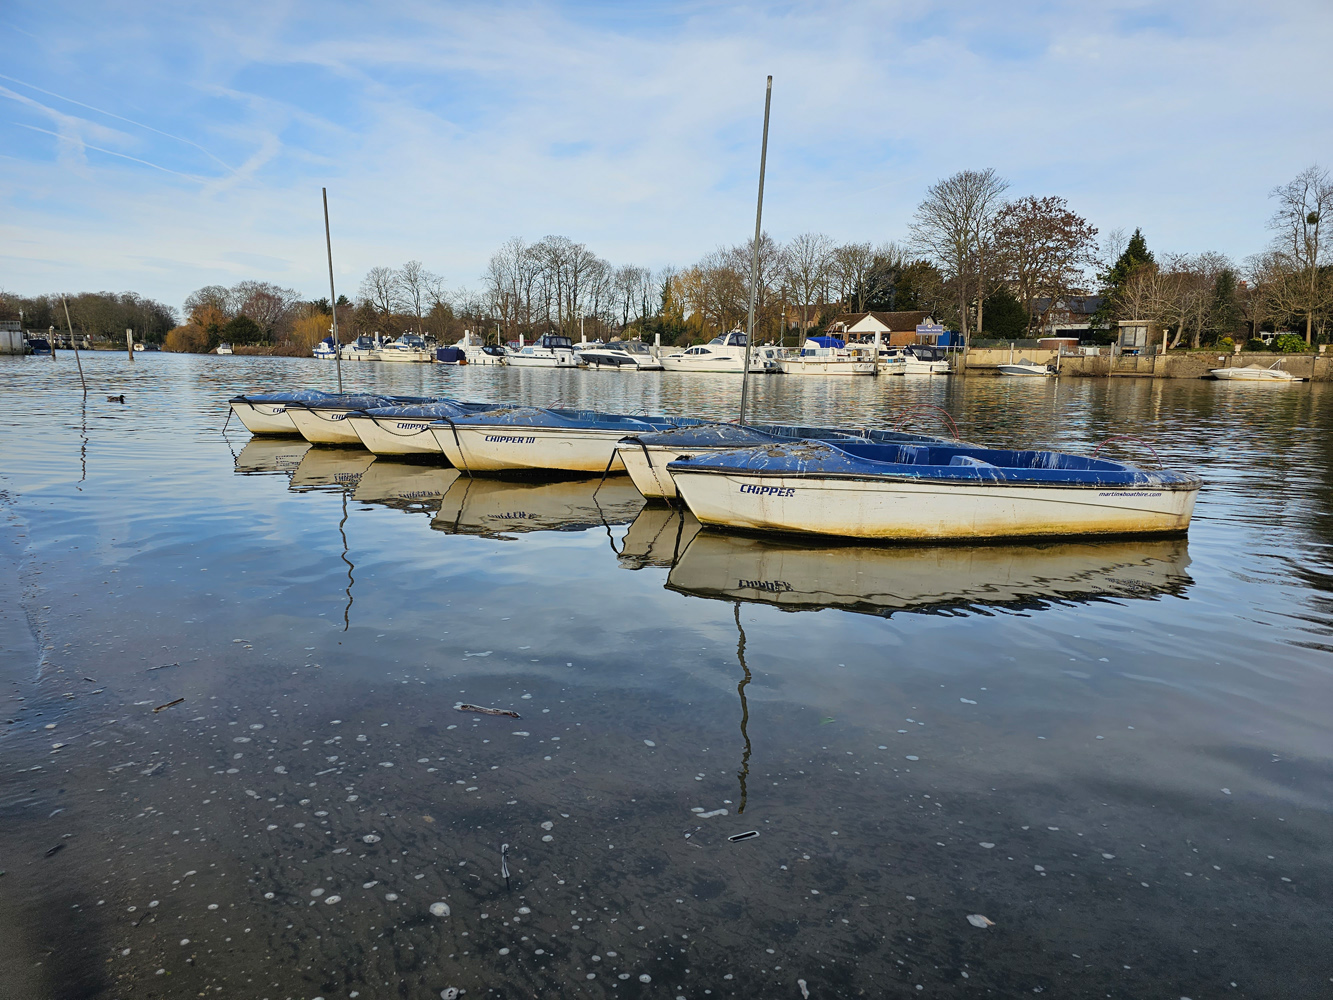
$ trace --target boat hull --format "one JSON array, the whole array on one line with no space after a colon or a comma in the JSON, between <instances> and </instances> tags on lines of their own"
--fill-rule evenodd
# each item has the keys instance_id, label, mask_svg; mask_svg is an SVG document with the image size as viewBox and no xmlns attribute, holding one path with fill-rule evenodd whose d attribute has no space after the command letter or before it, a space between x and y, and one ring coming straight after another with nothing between
<instances>
[{"instance_id":1,"label":"boat hull","mask_svg":"<svg viewBox=\"0 0 1333 1000\"><path fill-rule=\"evenodd\" d=\"M696 517L705 525L761 531L882 540L933 541L1140 534L1183 533L1188 529L1198 487L1176 489L946 483L892 478L764 475L677 470L673 474L675 486Z\"/></svg>"},{"instance_id":2,"label":"boat hull","mask_svg":"<svg viewBox=\"0 0 1333 1000\"><path fill-rule=\"evenodd\" d=\"M394 349L384 348L375 354L375 359L387 363L430 363L434 361L433 353L425 350L405 349Z\"/></svg>"},{"instance_id":3,"label":"boat hull","mask_svg":"<svg viewBox=\"0 0 1333 1000\"><path fill-rule=\"evenodd\" d=\"M873 361L861 362L838 359L831 360L792 358L778 361L782 374L791 375L830 376L875 375L878 368Z\"/></svg>"},{"instance_id":4,"label":"boat hull","mask_svg":"<svg viewBox=\"0 0 1333 1000\"><path fill-rule=\"evenodd\" d=\"M1302 380L1289 374L1272 369L1235 368L1211 369L1211 374L1217 379L1223 381L1236 381L1274 383L1283 384Z\"/></svg>"},{"instance_id":5,"label":"boat hull","mask_svg":"<svg viewBox=\"0 0 1333 1000\"><path fill-rule=\"evenodd\" d=\"M399 416L377 416L355 413L344 419L355 433L363 446L376 455L425 455L442 457L441 450L431 431L431 424L435 418L418 418Z\"/></svg>"},{"instance_id":6,"label":"boat hull","mask_svg":"<svg viewBox=\"0 0 1333 1000\"><path fill-rule=\"evenodd\" d=\"M601 473L611 465L610 473L624 473L624 465L615 458L619 440L625 436L625 431L577 428L556 428L516 425L472 425L446 422L432 425L432 433L440 449L452 464L468 472L540 471Z\"/></svg>"},{"instance_id":7,"label":"boat hull","mask_svg":"<svg viewBox=\"0 0 1333 1000\"><path fill-rule=\"evenodd\" d=\"M286 410L286 403L268 403L230 402L232 411L247 429L254 435L296 435L300 433Z\"/></svg>"},{"instance_id":8,"label":"boat hull","mask_svg":"<svg viewBox=\"0 0 1333 1000\"><path fill-rule=\"evenodd\" d=\"M526 356L519 354L511 354L505 357L504 362L507 366L520 367L547 368L580 368L580 361L571 353L567 355L562 352L552 357L537 355Z\"/></svg>"},{"instance_id":9,"label":"boat hull","mask_svg":"<svg viewBox=\"0 0 1333 1000\"><path fill-rule=\"evenodd\" d=\"M1010 376L1019 376L1044 377L1054 375L1051 371L1043 366L1015 364L999 365L997 370L1000 374Z\"/></svg>"},{"instance_id":10,"label":"boat hull","mask_svg":"<svg viewBox=\"0 0 1333 1000\"><path fill-rule=\"evenodd\" d=\"M346 420L347 413L354 412L348 409L326 408L318 409L296 406L287 411L291 421L298 433L313 444L349 446L361 446L362 443L351 422Z\"/></svg>"},{"instance_id":11,"label":"boat hull","mask_svg":"<svg viewBox=\"0 0 1333 1000\"><path fill-rule=\"evenodd\" d=\"M689 355L685 354L665 355L660 360L664 371L679 372L702 372L742 374L744 364L741 348L733 348L734 353L725 353L721 351L714 351L706 355ZM764 373L772 370L761 361L751 360L750 373Z\"/></svg>"},{"instance_id":12,"label":"boat hull","mask_svg":"<svg viewBox=\"0 0 1333 1000\"><path fill-rule=\"evenodd\" d=\"M666 465L689 454L700 454L701 448L687 451L659 446L635 443L618 445L620 462L641 494L648 500L675 501L679 496L672 476Z\"/></svg>"}]
</instances>

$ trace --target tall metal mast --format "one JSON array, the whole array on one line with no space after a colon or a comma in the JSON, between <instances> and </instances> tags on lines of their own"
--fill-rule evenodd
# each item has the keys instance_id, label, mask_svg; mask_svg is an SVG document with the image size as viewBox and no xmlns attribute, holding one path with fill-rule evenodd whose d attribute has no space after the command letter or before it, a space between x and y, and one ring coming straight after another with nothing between
<instances>
[{"instance_id":1,"label":"tall metal mast","mask_svg":"<svg viewBox=\"0 0 1333 1000\"><path fill-rule=\"evenodd\" d=\"M758 275L763 197L772 85L772 76L768 75L767 81L756 216L756 223L753 250L750 297L748 315L746 344L744 352L741 402L740 406L739 423L745 424L748 390L748 378L753 347Z\"/></svg>"},{"instance_id":2,"label":"tall metal mast","mask_svg":"<svg viewBox=\"0 0 1333 1000\"><path fill-rule=\"evenodd\" d=\"M341 354L337 328L337 303L334 286L334 277L331 250L331 241L327 200L327 189L322 187L324 215L326 230L326 245L328 260L330 287L330 300L333 319L332 324L332 330L339 394L343 394L343 386L341 372Z\"/></svg>"}]
</instances>

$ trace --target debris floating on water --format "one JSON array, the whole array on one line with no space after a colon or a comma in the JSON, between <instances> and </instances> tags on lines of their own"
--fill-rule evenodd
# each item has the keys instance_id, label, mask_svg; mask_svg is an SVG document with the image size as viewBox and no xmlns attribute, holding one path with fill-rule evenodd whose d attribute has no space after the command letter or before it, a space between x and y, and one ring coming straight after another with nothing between
<instances>
[{"instance_id":1,"label":"debris floating on water","mask_svg":"<svg viewBox=\"0 0 1333 1000\"><path fill-rule=\"evenodd\" d=\"M146 672L148 672L180 666L179 662L173 662L150 667L146 668ZM91 678L85 678L85 680L91 680Z\"/></svg>"},{"instance_id":2,"label":"debris floating on water","mask_svg":"<svg viewBox=\"0 0 1333 1000\"><path fill-rule=\"evenodd\" d=\"M759 831L755 830L751 830L729 836L728 840L732 842L738 842L759 837Z\"/></svg>"},{"instance_id":3,"label":"debris floating on water","mask_svg":"<svg viewBox=\"0 0 1333 1000\"><path fill-rule=\"evenodd\" d=\"M966 919L973 926L982 929L984 929L995 925L993 921L981 914L969 914Z\"/></svg>"},{"instance_id":4,"label":"debris floating on water","mask_svg":"<svg viewBox=\"0 0 1333 1000\"><path fill-rule=\"evenodd\" d=\"M45 852L45 857L50 857L54 855L65 848L66 844L60 843L51 848Z\"/></svg>"},{"instance_id":5,"label":"debris floating on water","mask_svg":"<svg viewBox=\"0 0 1333 1000\"><path fill-rule=\"evenodd\" d=\"M162 705L157 706L153 710L154 713L158 713L166 709L182 703L186 700L182 697Z\"/></svg>"},{"instance_id":6,"label":"debris floating on water","mask_svg":"<svg viewBox=\"0 0 1333 1000\"><path fill-rule=\"evenodd\" d=\"M500 716L513 718L517 719L522 717L518 713L511 710L496 709L477 706L460 702L454 706L456 710L463 712L493 716Z\"/></svg>"},{"instance_id":7,"label":"debris floating on water","mask_svg":"<svg viewBox=\"0 0 1333 1000\"><path fill-rule=\"evenodd\" d=\"M434 902L429 908L432 915L439 917L443 917L450 916L451 912L450 908L445 902Z\"/></svg>"},{"instance_id":8,"label":"debris floating on water","mask_svg":"<svg viewBox=\"0 0 1333 1000\"><path fill-rule=\"evenodd\" d=\"M806 981L803 979L798 979L797 984L800 990L803 1000L809 1000L809 993Z\"/></svg>"}]
</instances>

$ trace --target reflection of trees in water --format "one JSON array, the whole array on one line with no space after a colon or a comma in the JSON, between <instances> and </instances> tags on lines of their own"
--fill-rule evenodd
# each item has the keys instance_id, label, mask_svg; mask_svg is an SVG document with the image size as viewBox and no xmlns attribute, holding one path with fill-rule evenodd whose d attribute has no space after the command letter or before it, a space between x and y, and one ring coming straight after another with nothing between
<instances>
[{"instance_id":1,"label":"reflection of trees in water","mask_svg":"<svg viewBox=\"0 0 1333 1000\"><path fill-rule=\"evenodd\" d=\"M738 814L743 813L746 805L747 791L748 765L752 750L751 740L748 734L748 702L745 690L753 677L745 659L746 638L740 619L741 601L736 601L733 606L738 634L737 657L744 675L737 687L741 705L741 721L740 725L744 746L738 778L740 786L740 796Z\"/></svg>"}]
</instances>

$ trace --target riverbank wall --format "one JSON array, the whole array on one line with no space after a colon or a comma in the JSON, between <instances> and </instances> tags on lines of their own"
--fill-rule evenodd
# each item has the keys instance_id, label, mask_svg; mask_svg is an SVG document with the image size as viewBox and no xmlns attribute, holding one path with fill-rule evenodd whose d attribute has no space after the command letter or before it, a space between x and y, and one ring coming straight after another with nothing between
<instances>
[{"instance_id":1,"label":"riverbank wall","mask_svg":"<svg viewBox=\"0 0 1333 1000\"><path fill-rule=\"evenodd\" d=\"M1280 361L1283 369L1300 378L1316 381L1333 381L1333 356L1247 352L1238 355L1207 352L1191 352L1178 354L1133 356L1104 354L1096 356L1066 355L1059 359L1059 375L1070 377L1155 378L1187 379L1209 377L1211 369L1254 365L1269 367ZM998 374L997 366L1011 362L1010 351L1006 349L969 350L965 369L969 374L984 375ZM1014 350L1012 360L1047 365L1056 364L1056 351Z\"/></svg>"}]
</instances>

